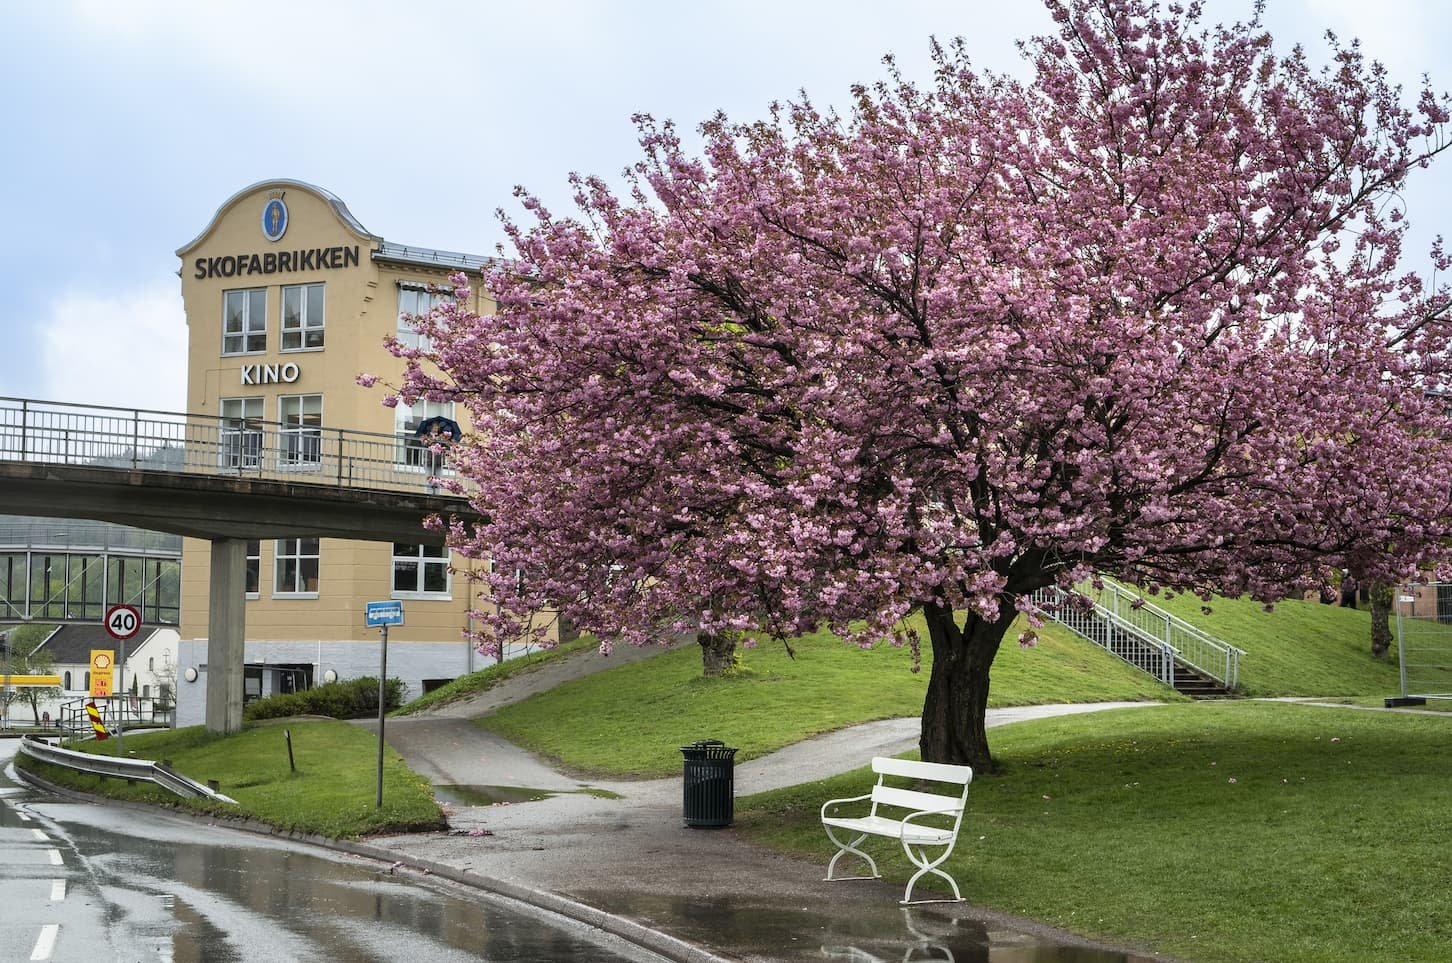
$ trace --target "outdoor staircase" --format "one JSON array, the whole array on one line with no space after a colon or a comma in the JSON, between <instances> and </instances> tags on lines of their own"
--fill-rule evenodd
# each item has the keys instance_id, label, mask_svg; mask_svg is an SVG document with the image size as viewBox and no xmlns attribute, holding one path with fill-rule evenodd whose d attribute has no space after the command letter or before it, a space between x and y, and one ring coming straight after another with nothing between
<instances>
[{"instance_id":1,"label":"outdoor staircase","mask_svg":"<svg viewBox=\"0 0 1452 963\"><path fill-rule=\"evenodd\" d=\"M1196 699L1225 698L1234 692L1238 679L1239 661L1244 652L1206 633L1149 602L1130 589L1105 579L1103 588L1087 592L1092 608L1053 587L1038 591L1032 599L1041 613L1182 693Z\"/></svg>"}]
</instances>

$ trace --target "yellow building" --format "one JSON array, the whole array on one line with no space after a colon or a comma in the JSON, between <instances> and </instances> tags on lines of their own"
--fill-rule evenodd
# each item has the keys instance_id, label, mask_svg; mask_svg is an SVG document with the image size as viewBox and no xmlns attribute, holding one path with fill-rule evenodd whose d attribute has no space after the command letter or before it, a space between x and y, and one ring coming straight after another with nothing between
<instances>
[{"instance_id":1,"label":"yellow building","mask_svg":"<svg viewBox=\"0 0 1452 963\"><path fill-rule=\"evenodd\" d=\"M387 334L416 345L419 337L407 320L447 294L450 275L463 270L472 281L474 311L492 311L480 277L487 258L391 243L365 229L338 197L317 187L292 180L271 180L249 186L225 201L199 235L177 251L189 334L187 411L216 417L226 436L229 466L244 474L258 457L263 422L284 438L284 457L303 468L318 457L320 438L330 428L391 435L399 470L417 472L421 490L431 473L431 452L414 437L419 421L434 416L461 418L452 405L426 402L389 409L382 404L383 391L360 388L355 379L364 371L396 384L404 367L382 347ZM469 587L442 547L325 539L271 539L248 545L245 698L252 698L332 679L378 674L378 630L363 627L366 601L403 599L406 623L389 631L389 674L403 678L412 695L473 668L476 657L465 640ZM202 722L210 559L208 542L188 538L183 545L179 726Z\"/></svg>"}]
</instances>

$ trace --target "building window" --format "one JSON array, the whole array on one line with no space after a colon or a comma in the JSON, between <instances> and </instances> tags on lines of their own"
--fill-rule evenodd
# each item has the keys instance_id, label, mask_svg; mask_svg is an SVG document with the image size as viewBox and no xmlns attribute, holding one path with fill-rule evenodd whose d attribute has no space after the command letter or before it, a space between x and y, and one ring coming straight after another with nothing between
<instances>
[{"instance_id":1,"label":"building window","mask_svg":"<svg viewBox=\"0 0 1452 963\"><path fill-rule=\"evenodd\" d=\"M420 545L394 542L393 547L393 595L428 595L445 597L449 594L448 549L443 546Z\"/></svg>"},{"instance_id":2,"label":"building window","mask_svg":"<svg viewBox=\"0 0 1452 963\"><path fill-rule=\"evenodd\" d=\"M228 469L258 469L261 465L263 445L262 419L264 415L264 399L260 397L243 398L224 398L219 402L222 417L221 466Z\"/></svg>"},{"instance_id":3,"label":"building window","mask_svg":"<svg viewBox=\"0 0 1452 963\"><path fill-rule=\"evenodd\" d=\"M88 669L84 674L84 690L89 692L91 688L91 673Z\"/></svg>"},{"instance_id":4,"label":"building window","mask_svg":"<svg viewBox=\"0 0 1452 963\"><path fill-rule=\"evenodd\" d=\"M277 540L275 544L275 565L274 596L317 595L320 569L319 539L315 538Z\"/></svg>"},{"instance_id":5,"label":"building window","mask_svg":"<svg viewBox=\"0 0 1452 963\"><path fill-rule=\"evenodd\" d=\"M248 598L257 598L260 591L260 540L249 540L246 547L245 580L245 590Z\"/></svg>"},{"instance_id":6,"label":"building window","mask_svg":"<svg viewBox=\"0 0 1452 963\"><path fill-rule=\"evenodd\" d=\"M28 555L23 553L8 553L0 556L0 618L28 618Z\"/></svg>"},{"instance_id":7,"label":"building window","mask_svg":"<svg viewBox=\"0 0 1452 963\"><path fill-rule=\"evenodd\" d=\"M321 282L316 284L283 286L282 295L281 350L286 351L323 348L324 344L324 286Z\"/></svg>"},{"instance_id":8,"label":"building window","mask_svg":"<svg viewBox=\"0 0 1452 963\"><path fill-rule=\"evenodd\" d=\"M316 468L321 463L321 448L322 394L283 396L279 397L279 420L281 424L281 465L289 467Z\"/></svg>"},{"instance_id":9,"label":"building window","mask_svg":"<svg viewBox=\"0 0 1452 963\"><path fill-rule=\"evenodd\" d=\"M63 679L63 689L68 691L72 689L72 683L73 679L71 671L68 670L64 672Z\"/></svg>"},{"instance_id":10,"label":"building window","mask_svg":"<svg viewBox=\"0 0 1452 963\"><path fill-rule=\"evenodd\" d=\"M435 456L428 446L416 436L419 425L426 419L437 416L454 419L454 404L450 402L434 402L420 399L411 406L400 403L394 408L396 440L395 459L397 465L436 475L443 470L442 456Z\"/></svg>"},{"instance_id":11,"label":"building window","mask_svg":"<svg viewBox=\"0 0 1452 963\"><path fill-rule=\"evenodd\" d=\"M142 611L143 621L174 624L179 621L180 601L180 561L145 559L145 583Z\"/></svg>"},{"instance_id":12,"label":"building window","mask_svg":"<svg viewBox=\"0 0 1452 963\"><path fill-rule=\"evenodd\" d=\"M397 339L402 345L427 350L432 347L431 339L419 333L414 325L417 317L428 314L431 309L444 301L453 299L452 292L445 290L430 290L428 285L412 282L400 282Z\"/></svg>"},{"instance_id":13,"label":"building window","mask_svg":"<svg viewBox=\"0 0 1452 963\"><path fill-rule=\"evenodd\" d=\"M224 314L223 355L260 353L266 351L266 288L224 291Z\"/></svg>"}]
</instances>

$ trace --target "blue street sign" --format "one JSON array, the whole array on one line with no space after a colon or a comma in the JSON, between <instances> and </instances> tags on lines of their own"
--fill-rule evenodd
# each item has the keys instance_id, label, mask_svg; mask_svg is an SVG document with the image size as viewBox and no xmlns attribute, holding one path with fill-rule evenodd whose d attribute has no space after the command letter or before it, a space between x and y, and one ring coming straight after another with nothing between
<instances>
[{"instance_id":1,"label":"blue street sign","mask_svg":"<svg viewBox=\"0 0 1452 963\"><path fill-rule=\"evenodd\" d=\"M403 625L404 617L402 602L395 600L370 602L366 603L365 612L365 625L371 627L394 625Z\"/></svg>"}]
</instances>

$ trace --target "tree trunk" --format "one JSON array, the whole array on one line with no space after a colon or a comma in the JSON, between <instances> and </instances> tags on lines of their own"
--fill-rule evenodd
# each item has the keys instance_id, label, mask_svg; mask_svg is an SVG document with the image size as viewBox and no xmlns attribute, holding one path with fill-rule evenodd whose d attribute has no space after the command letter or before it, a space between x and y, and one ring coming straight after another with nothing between
<instances>
[{"instance_id":1,"label":"tree trunk","mask_svg":"<svg viewBox=\"0 0 1452 963\"><path fill-rule=\"evenodd\" d=\"M923 711L920 750L923 761L968 765L978 773L992 772L994 768L986 737L985 721L989 690L991 666L1000 644L1016 614L1013 605L1001 606L997 619L989 622L970 612L962 630L956 623L953 611L945 607L929 605L924 608L932 649L932 667Z\"/></svg>"},{"instance_id":2,"label":"tree trunk","mask_svg":"<svg viewBox=\"0 0 1452 963\"><path fill-rule=\"evenodd\" d=\"M732 633L712 634L697 632L697 640L702 649L703 667L703 677L719 677L735 666L735 637Z\"/></svg>"},{"instance_id":3,"label":"tree trunk","mask_svg":"<svg viewBox=\"0 0 1452 963\"><path fill-rule=\"evenodd\" d=\"M1391 646L1392 638L1389 621L1395 593L1395 586L1381 580L1374 580L1369 585L1369 605L1371 616L1371 650L1374 657L1381 658L1387 655Z\"/></svg>"}]
</instances>

